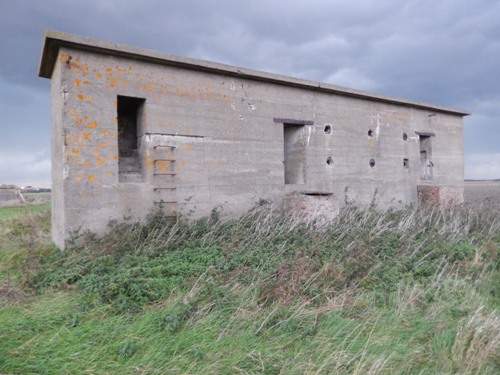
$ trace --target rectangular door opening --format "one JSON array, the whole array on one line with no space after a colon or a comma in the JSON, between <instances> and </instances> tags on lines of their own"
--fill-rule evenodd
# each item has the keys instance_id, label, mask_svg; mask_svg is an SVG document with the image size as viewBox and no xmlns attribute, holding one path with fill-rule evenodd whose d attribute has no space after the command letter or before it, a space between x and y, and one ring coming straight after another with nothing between
<instances>
[{"instance_id":1,"label":"rectangular door opening","mask_svg":"<svg viewBox=\"0 0 500 375\"><path fill-rule=\"evenodd\" d=\"M122 96L117 96L117 103L118 137L118 150L119 158L118 162L119 170L119 182L142 182L141 165L139 156L138 137L139 131L142 125L143 110L145 99Z\"/></svg>"},{"instance_id":2,"label":"rectangular door opening","mask_svg":"<svg viewBox=\"0 0 500 375\"><path fill-rule=\"evenodd\" d=\"M431 145L431 136L419 135L420 158L421 174L421 180L432 180L433 176L432 148Z\"/></svg>"},{"instance_id":3,"label":"rectangular door opening","mask_svg":"<svg viewBox=\"0 0 500 375\"><path fill-rule=\"evenodd\" d=\"M284 164L285 184L305 184L305 171L306 147L302 136L304 128L304 124L290 124L284 123Z\"/></svg>"}]
</instances>

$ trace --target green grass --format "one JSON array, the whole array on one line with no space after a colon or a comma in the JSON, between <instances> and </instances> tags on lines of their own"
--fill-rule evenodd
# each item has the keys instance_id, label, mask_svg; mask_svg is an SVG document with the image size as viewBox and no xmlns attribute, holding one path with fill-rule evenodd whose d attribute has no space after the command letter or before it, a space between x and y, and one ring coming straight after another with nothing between
<instances>
[{"instance_id":1,"label":"green grass","mask_svg":"<svg viewBox=\"0 0 500 375\"><path fill-rule=\"evenodd\" d=\"M381 212L347 207L332 225L315 227L273 213L261 206L242 218L221 223L214 218L191 223L172 223L153 215L147 225L111 223L109 235L99 238L87 233L62 254L49 243L49 211L26 213L4 221L7 229L0 237L0 373L45 374L113 373L128 374L237 374L496 374L500 369L499 261L500 237L500 216L494 211L468 209L422 211L414 209Z\"/></svg>"},{"instance_id":2,"label":"green grass","mask_svg":"<svg viewBox=\"0 0 500 375\"><path fill-rule=\"evenodd\" d=\"M27 212L34 212L46 210L50 207L50 201L46 201L39 204L34 204L16 205L10 206L0 207L0 220L9 219L17 216L20 214Z\"/></svg>"}]
</instances>

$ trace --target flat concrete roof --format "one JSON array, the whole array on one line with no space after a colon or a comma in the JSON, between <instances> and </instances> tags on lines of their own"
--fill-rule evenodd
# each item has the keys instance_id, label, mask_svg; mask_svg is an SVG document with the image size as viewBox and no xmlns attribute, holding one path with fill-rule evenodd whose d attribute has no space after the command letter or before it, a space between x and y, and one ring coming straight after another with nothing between
<instances>
[{"instance_id":1,"label":"flat concrete roof","mask_svg":"<svg viewBox=\"0 0 500 375\"><path fill-rule=\"evenodd\" d=\"M100 54L116 56L163 65L181 67L186 69L209 72L224 75L272 83L285 86L290 86L339 95L400 105L433 111L465 116L471 114L466 111L423 102L383 95L312 81L275 74L208 61L172 55L164 53L106 41L76 35L52 30L45 31L42 53L39 68L39 77L50 78L59 52L59 48L64 47L92 52Z\"/></svg>"}]
</instances>

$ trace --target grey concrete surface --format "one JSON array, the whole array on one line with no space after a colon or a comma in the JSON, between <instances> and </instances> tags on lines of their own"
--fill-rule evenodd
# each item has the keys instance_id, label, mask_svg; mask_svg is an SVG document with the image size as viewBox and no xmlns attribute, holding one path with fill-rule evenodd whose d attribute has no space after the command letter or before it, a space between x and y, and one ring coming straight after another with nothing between
<instances>
[{"instance_id":1,"label":"grey concrete surface","mask_svg":"<svg viewBox=\"0 0 500 375\"><path fill-rule=\"evenodd\" d=\"M105 232L107 221L130 215L141 220L153 209L163 209L167 215L183 215L193 219L209 215L214 207L227 217L243 214L262 198L281 205L285 196L292 192L323 193L314 197L314 205L322 197L336 197L340 206L352 200L360 204L401 205L418 202L417 185L434 186L444 191L440 196L460 203L463 199L463 118L465 111L240 68L209 62L179 57L48 30L45 37L40 67L40 76L51 79L52 114L53 202L53 239L61 249L73 231L90 230L100 234ZM430 179L423 178L425 167Z\"/></svg>"}]
</instances>

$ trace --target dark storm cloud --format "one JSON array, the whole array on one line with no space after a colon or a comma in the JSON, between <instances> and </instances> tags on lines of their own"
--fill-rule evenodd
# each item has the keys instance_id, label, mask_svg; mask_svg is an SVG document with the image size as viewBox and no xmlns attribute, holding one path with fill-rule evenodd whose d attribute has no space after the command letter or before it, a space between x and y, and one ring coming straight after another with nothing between
<instances>
[{"instance_id":1,"label":"dark storm cloud","mask_svg":"<svg viewBox=\"0 0 500 375\"><path fill-rule=\"evenodd\" d=\"M1 120L0 155L48 155L50 134L49 81L36 77L44 28L48 28L186 56L201 58L245 67L331 83L471 110L474 115L465 119L465 145L467 156L467 175L477 177L478 173L496 173L500 161L493 156L500 154L500 67L500 2L488 0L389 0L376 2L371 0L247 1L222 0L144 1L100 0L75 1L49 0L42 1L0 0L0 95L2 102L0 109L5 114ZM11 159L7 167L3 157L0 163L0 180L14 179L8 170L27 168ZM45 164L47 180L50 169ZM32 137L20 142L27 135Z\"/></svg>"}]
</instances>

